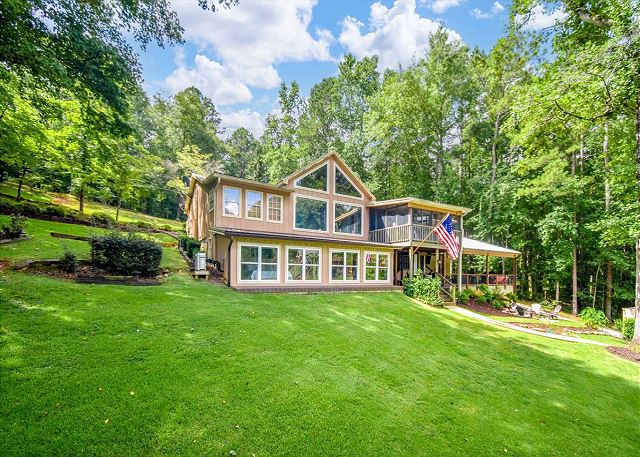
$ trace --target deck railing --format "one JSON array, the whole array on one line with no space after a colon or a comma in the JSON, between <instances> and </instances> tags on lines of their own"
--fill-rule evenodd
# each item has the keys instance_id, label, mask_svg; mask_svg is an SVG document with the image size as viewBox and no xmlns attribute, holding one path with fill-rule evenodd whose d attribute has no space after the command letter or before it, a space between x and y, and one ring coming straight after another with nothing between
<instances>
[{"instance_id":1,"label":"deck railing","mask_svg":"<svg viewBox=\"0 0 640 457\"><path fill-rule=\"evenodd\" d=\"M405 224L391 227L369 231L369 241L380 243L396 243L412 241L421 241L427 237L425 242L434 243L438 243L438 239L433 231L434 227L425 225L415 224ZM456 237L459 237L459 231L454 231Z\"/></svg>"},{"instance_id":2,"label":"deck railing","mask_svg":"<svg viewBox=\"0 0 640 457\"><path fill-rule=\"evenodd\" d=\"M462 285L470 285L474 286L483 284L496 286L513 285L515 282L515 275L509 274L470 274L464 273L462 276ZM452 276L448 277L453 283L457 283L457 274Z\"/></svg>"}]
</instances>

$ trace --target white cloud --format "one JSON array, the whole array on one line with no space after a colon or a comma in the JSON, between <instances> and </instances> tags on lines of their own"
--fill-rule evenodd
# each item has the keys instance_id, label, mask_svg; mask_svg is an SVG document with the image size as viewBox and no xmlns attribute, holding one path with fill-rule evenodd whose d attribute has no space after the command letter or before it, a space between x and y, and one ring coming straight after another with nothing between
<instances>
[{"instance_id":1,"label":"white cloud","mask_svg":"<svg viewBox=\"0 0 640 457\"><path fill-rule=\"evenodd\" d=\"M379 65L381 69L394 68L399 64L405 66L411 63L412 58L424 54L430 36L442 26L439 22L420 16L416 11L416 5L415 0L396 0L392 7L388 8L379 2L373 3L370 9L369 26L369 32L363 32L364 24L355 18L348 16L341 23L342 28L338 41L351 53L359 58L375 55L379 56ZM456 39L461 41L461 37L454 31L447 29L452 39Z\"/></svg>"},{"instance_id":2,"label":"white cloud","mask_svg":"<svg viewBox=\"0 0 640 457\"><path fill-rule=\"evenodd\" d=\"M478 8L473 8L470 13L473 17L477 19L487 19L491 16L490 15L489 13L485 12Z\"/></svg>"},{"instance_id":3,"label":"white cloud","mask_svg":"<svg viewBox=\"0 0 640 457\"><path fill-rule=\"evenodd\" d=\"M178 54L177 60L179 67L175 70L165 79L164 84L171 92L175 93L188 87L194 86L201 90L203 94L212 99L216 105L225 105L237 103L249 103L252 99L252 95L248 87L236 77L234 73L221 64L202 55L197 55L194 60L195 67L190 69L184 65L184 55L180 58Z\"/></svg>"},{"instance_id":4,"label":"white cloud","mask_svg":"<svg viewBox=\"0 0 640 457\"><path fill-rule=\"evenodd\" d=\"M230 137L233 132L238 128L243 127L250 131L253 135L257 137L261 136L264 131L264 119L258 112L248 109L243 109L238 111L227 113L221 113L221 125L226 129L224 134L222 136L226 138Z\"/></svg>"},{"instance_id":5,"label":"white cloud","mask_svg":"<svg viewBox=\"0 0 640 457\"><path fill-rule=\"evenodd\" d=\"M229 9L219 9L214 13L200 9L195 0L173 0L172 5L177 12L181 23L185 30L184 39L195 43L204 50L209 49L213 50L225 66L241 81L249 86L269 89L277 87L280 82L280 77L274 65L283 62L298 61L331 60L329 47L333 37L328 30L318 29L315 33L316 37L312 36L308 29L312 18L312 10L318 0L289 0L285 2L255 2L243 1Z\"/></svg>"},{"instance_id":6,"label":"white cloud","mask_svg":"<svg viewBox=\"0 0 640 457\"><path fill-rule=\"evenodd\" d=\"M490 11L484 11L479 8L474 8L469 12L474 18L482 20L483 19L489 19L502 12L505 8L499 1L495 1Z\"/></svg>"},{"instance_id":7,"label":"white cloud","mask_svg":"<svg viewBox=\"0 0 640 457\"><path fill-rule=\"evenodd\" d=\"M554 26L557 22L566 18L567 15L560 7L548 13L543 5L537 5L531 10L529 15L520 15L516 16L516 22L521 23L526 22L523 28L525 30L538 30Z\"/></svg>"},{"instance_id":8,"label":"white cloud","mask_svg":"<svg viewBox=\"0 0 640 457\"><path fill-rule=\"evenodd\" d=\"M453 7L459 6L462 0L433 0L430 5L431 9L436 13L442 13L449 9Z\"/></svg>"}]
</instances>

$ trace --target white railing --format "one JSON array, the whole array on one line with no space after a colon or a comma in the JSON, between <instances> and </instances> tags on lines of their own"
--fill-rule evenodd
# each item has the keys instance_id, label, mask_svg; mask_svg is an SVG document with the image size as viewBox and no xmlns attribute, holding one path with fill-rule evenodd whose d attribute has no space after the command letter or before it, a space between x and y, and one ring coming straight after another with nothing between
<instances>
[{"instance_id":1,"label":"white railing","mask_svg":"<svg viewBox=\"0 0 640 457\"><path fill-rule=\"evenodd\" d=\"M424 242L435 243L439 243L438 239L433 231L434 227L425 225L415 224L405 224L392 227L374 230L369 231L369 241L380 243L386 243L390 244L395 243L413 241L421 241L428 237ZM456 237L459 237L459 231L454 231Z\"/></svg>"}]
</instances>

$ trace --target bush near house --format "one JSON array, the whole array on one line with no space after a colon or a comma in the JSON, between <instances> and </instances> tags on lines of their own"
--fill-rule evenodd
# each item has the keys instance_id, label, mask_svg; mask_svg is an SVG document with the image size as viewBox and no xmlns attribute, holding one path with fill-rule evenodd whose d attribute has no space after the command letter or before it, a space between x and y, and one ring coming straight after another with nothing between
<instances>
[{"instance_id":1,"label":"bush near house","mask_svg":"<svg viewBox=\"0 0 640 457\"><path fill-rule=\"evenodd\" d=\"M61 256L59 265L62 270L69 273L73 273L77 270L78 264L77 256L71 251L65 249L65 253Z\"/></svg>"},{"instance_id":2,"label":"bush near house","mask_svg":"<svg viewBox=\"0 0 640 457\"><path fill-rule=\"evenodd\" d=\"M419 269L413 278L408 278L403 281L405 295L419 299L430 305L441 305L443 302L440 292L441 283L439 279L430 277L424 277Z\"/></svg>"},{"instance_id":3,"label":"bush near house","mask_svg":"<svg viewBox=\"0 0 640 457\"><path fill-rule=\"evenodd\" d=\"M478 286L477 292L481 293L477 300L478 302L489 304L497 309L501 309L505 307L509 304L509 299L498 290L496 289L490 289L487 285L483 284Z\"/></svg>"},{"instance_id":4,"label":"bush near house","mask_svg":"<svg viewBox=\"0 0 640 457\"><path fill-rule=\"evenodd\" d=\"M14 214L7 225L3 224L1 229L0 238L9 239L15 239L19 238L23 235L26 224L26 219L19 215Z\"/></svg>"},{"instance_id":5,"label":"bush near house","mask_svg":"<svg viewBox=\"0 0 640 457\"><path fill-rule=\"evenodd\" d=\"M626 319L618 319L614 321L614 327L623 334L623 336L626 340L630 340L633 338L635 325L635 319L631 318Z\"/></svg>"},{"instance_id":6,"label":"bush near house","mask_svg":"<svg viewBox=\"0 0 640 457\"><path fill-rule=\"evenodd\" d=\"M199 240L186 236L181 236L179 240L179 244L180 248L184 251L189 258L193 258L195 252L200 251L201 244Z\"/></svg>"},{"instance_id":7,"label":"bush near house","mask_svg":"<svg viewBox=\"0 0 640 457\"><path fill-rule=\"evenodd\" d=\"M125 236L115 233L102 236L94 236L91 241L91 261L95 267L103 269L112 274L128 275L153 276L159 272L162 255L162 250L161 246L152 241L142 239L133 235Z\"/></svg>"}]
</instances>

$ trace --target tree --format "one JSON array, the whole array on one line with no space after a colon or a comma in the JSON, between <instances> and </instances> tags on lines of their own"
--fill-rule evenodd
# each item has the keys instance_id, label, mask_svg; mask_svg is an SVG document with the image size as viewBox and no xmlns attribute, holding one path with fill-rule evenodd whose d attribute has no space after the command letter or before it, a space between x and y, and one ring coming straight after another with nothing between
<instances>
[{"instance_id":1,"label":"tree","mask_svg":"<svg viewBox=\"0 0 640 457\"><path fill-rule=\"evenodd\" d=\"M243 128L237 128L225 143L226 149L224 161L224 173L232 176L259 181L266 181L266 168L264 161L261 145L247 129Z\"/></svg>"}]
</instances>

